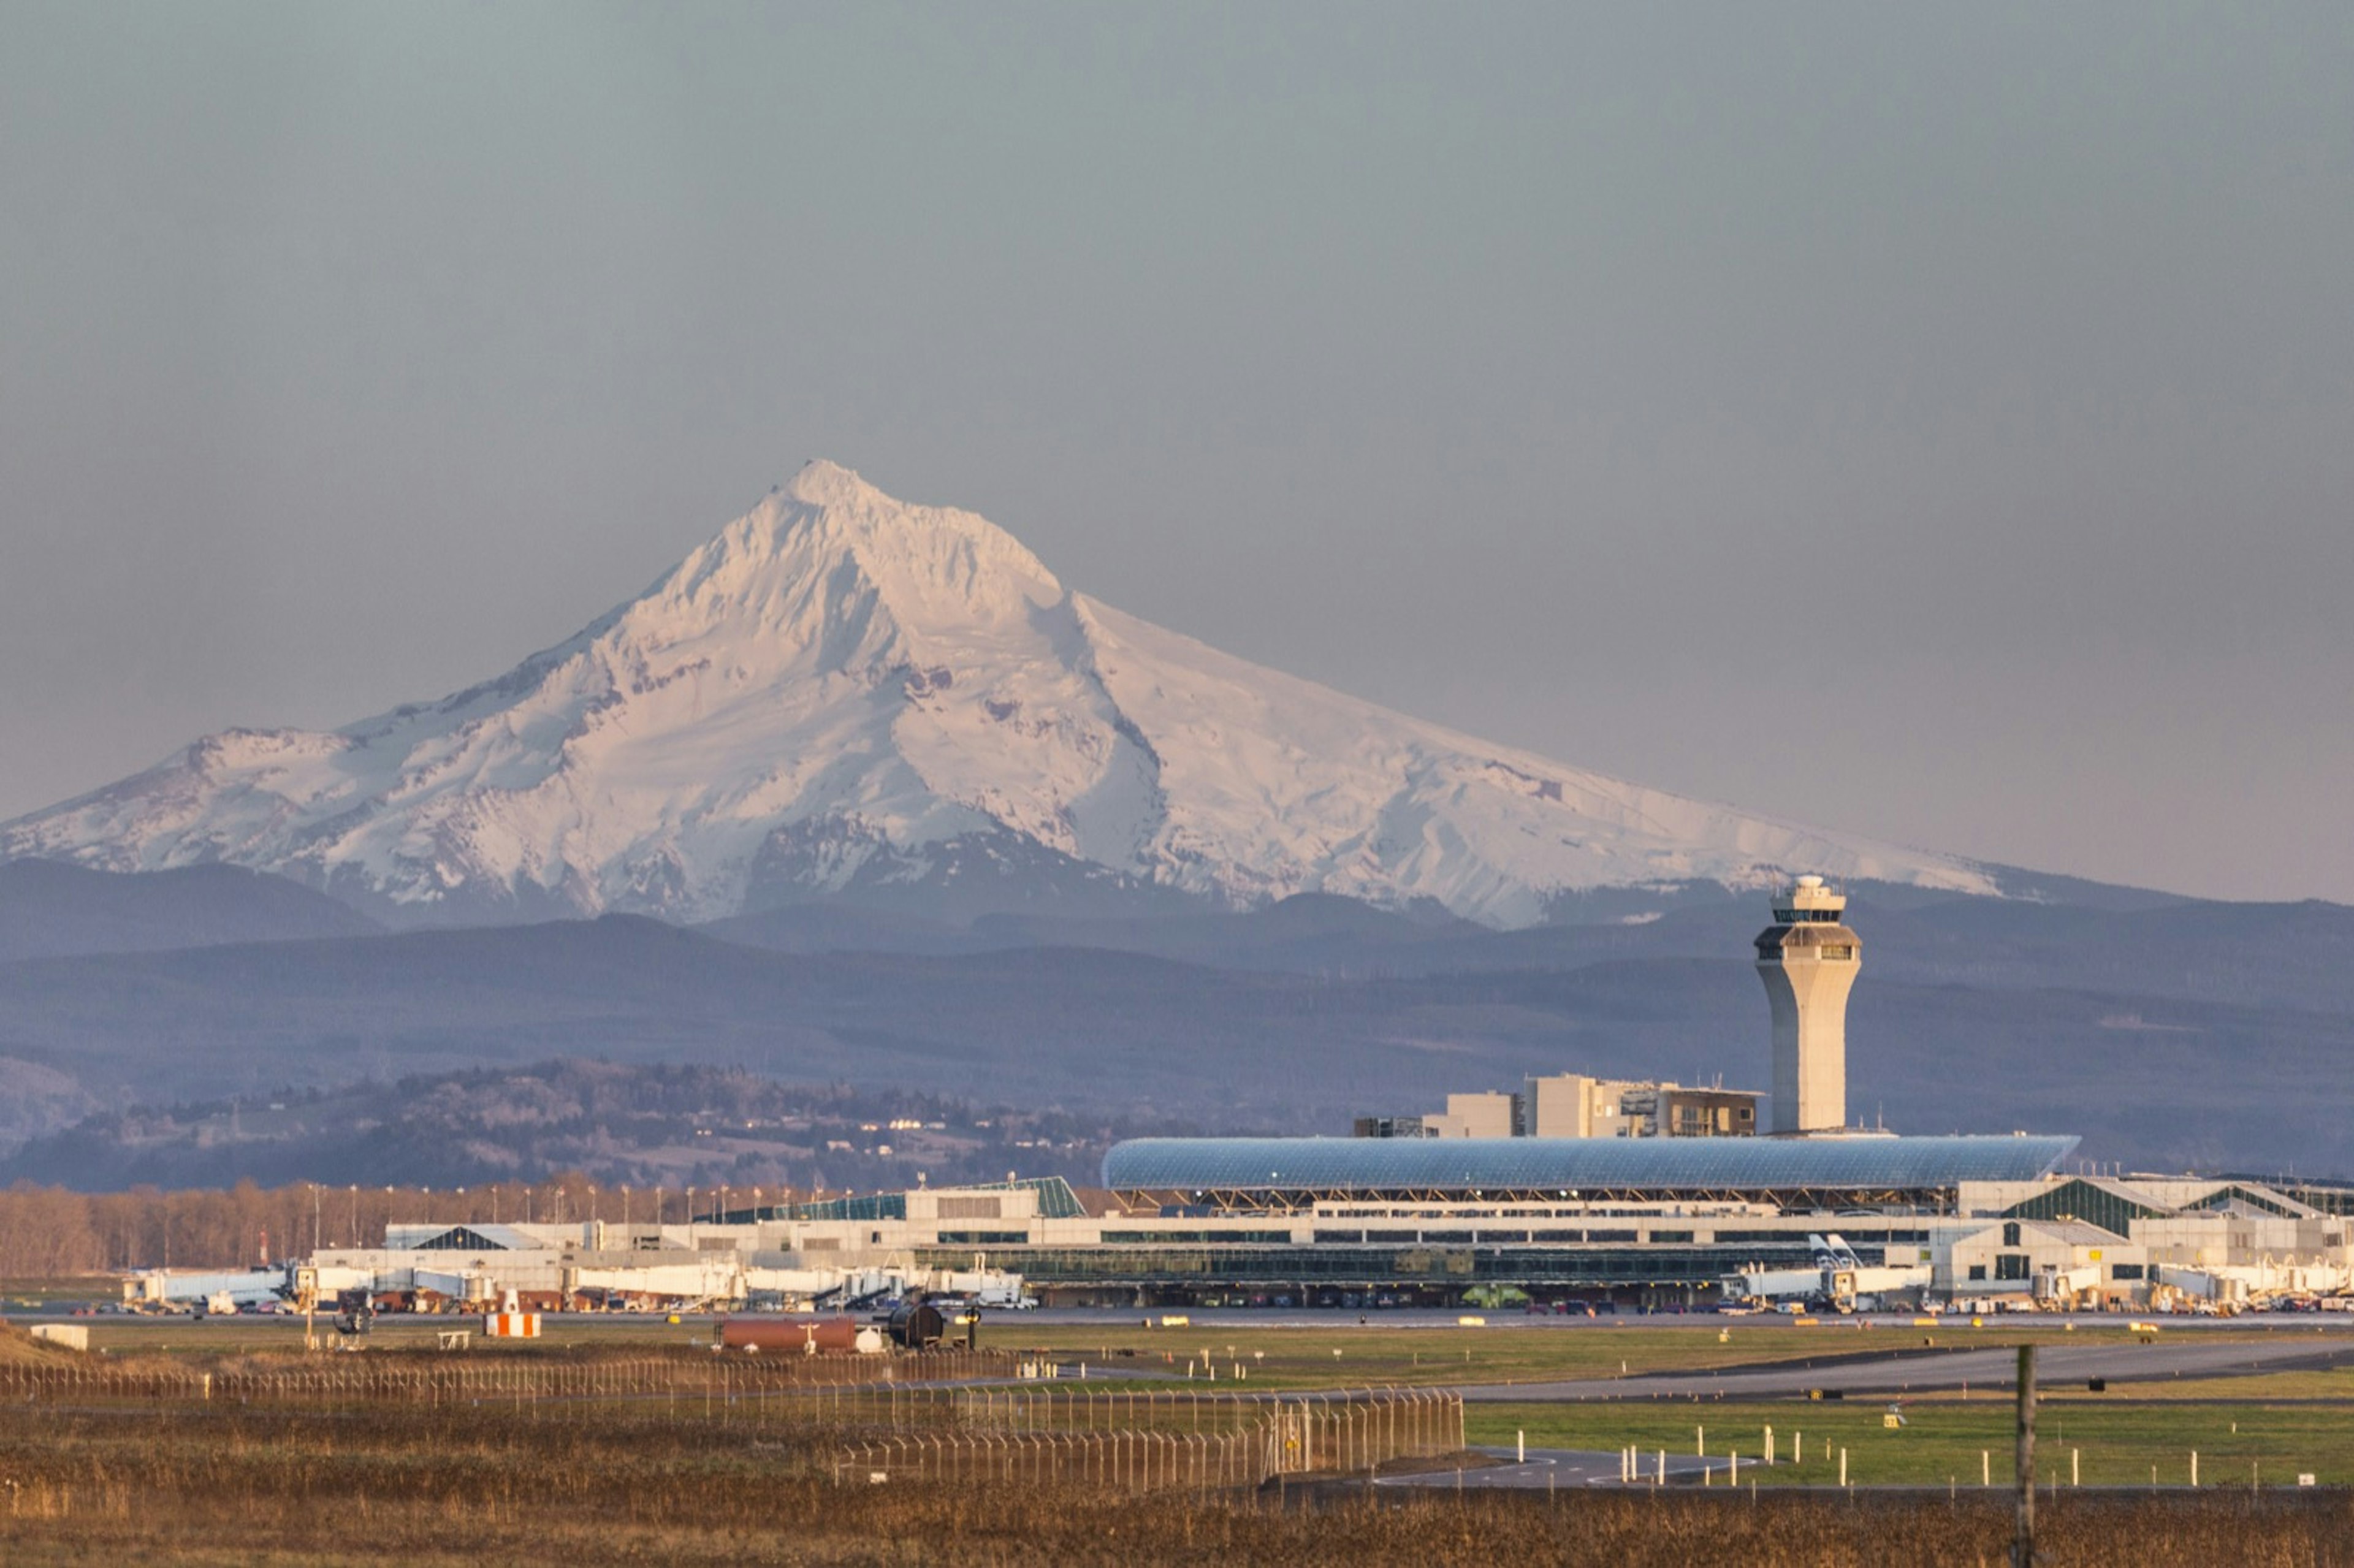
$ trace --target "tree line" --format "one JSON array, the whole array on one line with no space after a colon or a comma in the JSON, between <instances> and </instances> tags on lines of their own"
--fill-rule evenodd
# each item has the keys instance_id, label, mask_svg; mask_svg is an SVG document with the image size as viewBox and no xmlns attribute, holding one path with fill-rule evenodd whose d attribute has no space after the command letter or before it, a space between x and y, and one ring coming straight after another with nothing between
<instances>
[{"instance_id":1,"label":"tree line","mask_svg":"<svg viewBox=\"0 0 2354 1568\"><path fill-rule=\"evenodd\" d=\"M248 1179L228 1189L162 1190L149 1185L118 1192L89 1193L23 1181L0 1190L0 1280L37 1280L151 1268L230 1268L282 1262L322 1247L381 1246L389 1223L624 1222L679 1224L720 1211L801 1201L805 1194L781 1187L629 1187L599 1182L577 1171L534 1181L506 1181L459 1188L297 1182L265 1188Z\"/></svg>"}]
</instances>

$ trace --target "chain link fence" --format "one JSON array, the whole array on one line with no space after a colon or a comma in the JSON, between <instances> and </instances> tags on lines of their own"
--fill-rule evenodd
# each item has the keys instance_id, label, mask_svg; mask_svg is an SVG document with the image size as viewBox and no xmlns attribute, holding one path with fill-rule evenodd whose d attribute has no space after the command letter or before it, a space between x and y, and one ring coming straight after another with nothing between
<instances>
[{"instance_id":1,"label":"chain link fence","mask_svg":"<svg viewBox=\"0 0 2354 1568\"><path fill-rule=\"evenodd\" d=\"M0 1364L0 1403L86 1409L186 1406L325 1413L482 1410L553 1422L593 1422L624 1412L667 1421L725 1423L751 1438L769 1432L838 1446L827 1466L835 1482L1066 1483L1138 1491L1255 1487L1278 1476L1369 1470L1397 1457L1453 1452L1463 1447L1462 1400L1451 1392L1395 1388L1268 1394L1018 1381L1063 1370L1007 1352L954 1351L882 1356L617 1358L571 1364L485 1358L270 1369Z\"/></svg>"},{"instance_id":2,"label":"chain link fence","mask_svg":"<svg viewBox=\"0 0 2354 1568\"><path fill-rule=\"evenodd\" d=\"M1395 1458L1456 1452L1464 1446L1462 1401L1450 1391L1383 1389L1264 1396L1204 1394L1184 1392L1002 1389L907 1391L936 1397L909 1400L899 1415L908 1426L848 1445L834 1464L834 1479L843 1484L889 1482L1076 1484L1132 1491L1254 1488L1279 1476L1370 1470Z\"/></svg>"},{"instance_id":3,"label":"chain link fence","mask_svg":"<svg viewBox=\"0 0 2354 1568\"><path fill-rule=\"evenodd\" d=\"M493 1404L559 1410L607 1401L688 1400L715 1414L739 1411L748 1402L854 1412L863 1408L860 1395L905 1384L931 1385L1015 1377L1021 1363L1012 1352L956 1351L875 1355L603 1359L569 1364L493 1357L447 1357L408 1363L367 1357L364 1366L326 1362L289 1369L219 1369L139 1366L0 1364L0 1401L82 1404L171 1404L212 1403L339 1410L399 1405L439 1407Z\"/></svg>"}]
</instances>

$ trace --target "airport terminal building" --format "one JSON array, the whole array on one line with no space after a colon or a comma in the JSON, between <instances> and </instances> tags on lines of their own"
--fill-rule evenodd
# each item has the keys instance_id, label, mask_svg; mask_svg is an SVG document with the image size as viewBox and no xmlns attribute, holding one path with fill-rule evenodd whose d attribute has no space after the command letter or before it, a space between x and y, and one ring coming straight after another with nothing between
<instances>
[{"instance_id":1,"label":"airport terminal building","mask_svg":"<svg viewBox=\"0 0 2354 1568\"><path fill-rule=\"evenodd\" d=\"M1083 1215L1000 1231L989 1259L1051 1294L1352 1305L1366 1299L1458 1300L1473 1286L1510 1287L1557 1299L1610 1300L1645 1306L1699 1305L1718 1298L1726 1278L1747 1271L1810 1267L1827 1234L1836 1232L1872 1266L1925 1267L1941 1232L1972 1228L1974 1186L2043 1182L2075 1144L2072 1138L1861 1138L1835 1139L1142 1139L1117 1145L1104 1161L1104 1188ZM958 1256L938 1232L920 1255L944 1264Z\"/></svg>"},{"instance_id":2,"label":"airport terminal building","mask_svg":"<svg viewBox=\"0 0 2354 1568\"><path fill-rule=\"evenodd\" d=\"M2062 1172L2073 1138L1860 1138L1831 1139L1145 1139L1114 1147L1100 1188L1076 1189L1056 1178L953 1189L922 1189L708 1215L693 1223L394 1226L385 1248L323 1252L313 1261L321 1287L401 1293L418 1306L482 1305L516 1289L535 1307L828 1305L917 1288L1057 1304L1321 1306L1456 1305L1506 1287L1543 1301L1675 1310L1760 1301L1869 1307L1960 1301L2076 1308L2354 1298L2354 1189L2232 1179L2108 1178Z\"/></svg>"}]
</instances>

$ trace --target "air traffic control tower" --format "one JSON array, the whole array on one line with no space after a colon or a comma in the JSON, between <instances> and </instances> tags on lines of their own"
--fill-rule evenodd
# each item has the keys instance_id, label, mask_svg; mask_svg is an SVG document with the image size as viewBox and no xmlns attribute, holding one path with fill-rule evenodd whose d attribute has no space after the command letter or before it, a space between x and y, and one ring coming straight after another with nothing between
<instances>
[{"instance_id":1,"label":"air traffic control tower","mask_svg":"<svg viewBox=\"0 0 2354 1568\"><path fill-rule=\"evenodd\" d=\"M1847 900L1818 875L1806 875L1775 897L1773 911L1776 924L1756 937L1757 968L1768 995L1773 1022L1772 1132L1784 1135L1838 1131L1845 1127L1844 1012L1860 963L1860 943L1855 932L1840 922Z\"/></svg>"}]
</instances>

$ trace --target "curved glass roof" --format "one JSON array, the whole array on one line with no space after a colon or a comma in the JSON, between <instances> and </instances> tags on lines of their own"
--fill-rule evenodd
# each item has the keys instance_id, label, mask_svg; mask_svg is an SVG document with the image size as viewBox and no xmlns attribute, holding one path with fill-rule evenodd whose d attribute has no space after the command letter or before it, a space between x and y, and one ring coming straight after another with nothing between
<instances>
[{"instance_id":1,"label":"curved glass roof","mask_svg":"<svg viewBox=\"0 0 2354 1568\"><path fill-rule=\"evenodd\" d=\"M2029 1181L2046 1175L2081 1141L2074 1136L1875 1137L1788 1139L1748 1138L1447 1139L1149 1139L1122 1141L1107 1152L1102 1184L1119 1190L1374 1189L1483 1190L1867 1188L1933 1190L1967 1181Z\"/></svg>"}]
</instances>

